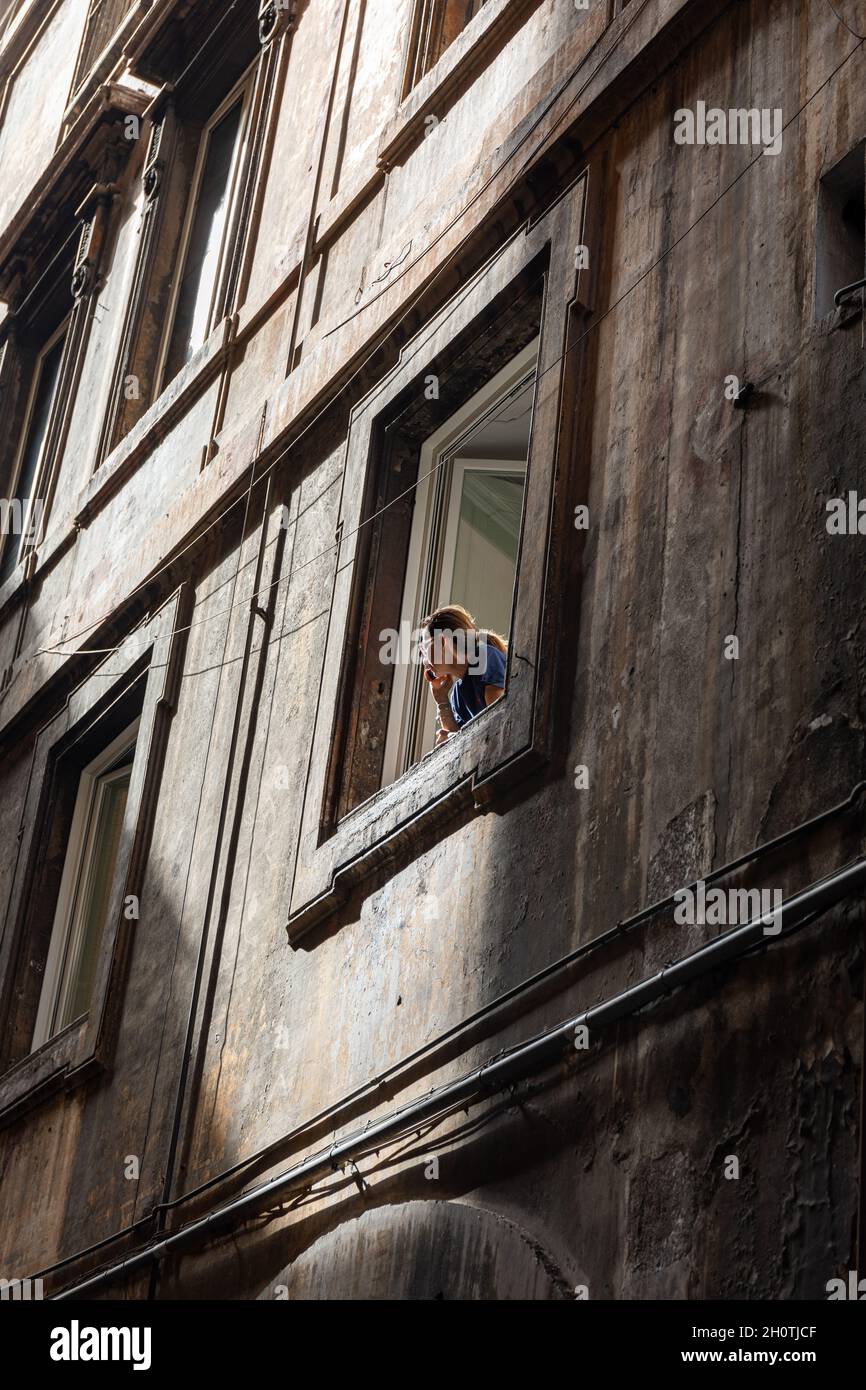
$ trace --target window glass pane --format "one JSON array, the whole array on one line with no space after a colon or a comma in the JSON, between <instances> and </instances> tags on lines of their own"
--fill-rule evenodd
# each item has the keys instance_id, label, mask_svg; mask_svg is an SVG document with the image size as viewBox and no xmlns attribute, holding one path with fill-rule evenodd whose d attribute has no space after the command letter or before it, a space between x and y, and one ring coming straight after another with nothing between
<instances>
[{"instance_id":1,"label":"window glass pane","mask_svg":"<svg viewBox=\"0 0 866 1390\"><path fill-rule=\"evenodd\" d=\"M27 530L27 505L31 500L47 435L49 422L58 379L64 340L62 335L41 360L20 467L13 494L21 505L22 523ZM13 571L17 563L21 537L11 533L4 539L2 559L0 566L0 582L4 581Z\"/></svg>"},{"instance_id":2,"label":"window glass pane","mask_svg":"<svg viewBox=\"0 0 866 1390\"><path fill-rule=\"evenodd\" d=\"M169 382L205 341L208 333L212 297L218 274L223 234L228 213L234 157L240 134L243 102L240 98L210 133L188 243L167 361L165 380Z\"/></svg>"},{"instance_id":3,"label":"window glass pane","mask_svg":"<svg viewBox=\"0 0 866 1390\"><path fill-rule=\"evenodd\" d=\"M480 626L507 635L510 624L512 593L517 554L526 473L497 473L467 468L464 473L456 542L451 599L467 608L475 617Z\"/></svg>"},{"instance_id":4,"label":"window glass pane","mask_svg":"<svg viewBox=\"0 0 866 1390\"><path fill-rule=\"evenodd\" d=\"M525 470L499 472L478 467L461 467L459 459L455 464L452 490L460 488L456 534L443 556L443 578L451 572L451 583L440 589L439 602L456 602L469 610L480 628L493 630L508 639L525 481ZM435 710L417 668L413 677L416 689L415 700L420 707L414 761L434 748L436 732Z\"/></svg>"},{"instance_id":5,"label":"window glass pane","mask_svg":"<svg viewBox=\"0 0 866 1390\"><path fill-rule=\"evenodd\" d=\"M480 629L487 629L509 640L530 445L537 345L533 341L422 443L419 456L419 483L415 494L401 607L401 630L415 635L422 616L443 605L457 604L467 609ZM397 658L391 684L380 785L388 784L435 746L436 708L419 662L411 653Z\"/></svg>"},{"instance_id":6,"label":"window glass pane","mask_svg":"<svg viewBox=\"0 0 866 1390\"><path fill-rule=\"evenodd\" d=\"M89 862L85 864L74 914L59 1011L54 1030L58 1031L87 1011L91 996L96 964L107 915L129 786L130 770L127 766L121 774L101 779L97 787L92 816L91 834L88 839Z\"/></svg>"}]
</instances>

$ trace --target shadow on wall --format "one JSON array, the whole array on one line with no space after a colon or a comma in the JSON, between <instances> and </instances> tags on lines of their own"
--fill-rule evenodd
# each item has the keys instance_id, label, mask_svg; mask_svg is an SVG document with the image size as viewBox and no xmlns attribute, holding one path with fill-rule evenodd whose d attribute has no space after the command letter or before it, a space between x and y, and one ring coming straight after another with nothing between
<instances>
[{"instance_id":1,"label":"shadow on wall","mask_svg":"<svg viewBox=\"0 0 866 1390\"><path fill-rule=\"evenodd\" d=\"M482 1301L519 1300L562 1300L573 1298L576 1279L567 1276L548 1251L543 1250L534 1239L499 1213L458 1203L421 1201L366 1212L323 1236L256 1295L260 1299L321 1300L459 1300Z\"/></svg>"}]
</instances>

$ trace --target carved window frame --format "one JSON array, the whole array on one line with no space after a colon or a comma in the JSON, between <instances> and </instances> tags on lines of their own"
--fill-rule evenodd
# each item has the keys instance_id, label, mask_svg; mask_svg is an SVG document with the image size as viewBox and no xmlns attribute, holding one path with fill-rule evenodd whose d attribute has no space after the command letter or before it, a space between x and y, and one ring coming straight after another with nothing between
<instances>
[{"instance_id":1,"label":"carved window frame","mask_svg":"<svg viewBox=\"0 0 866 1390\"><path fill-rule=\"evenodd\" d=\"M201 111L195 124L200 127L193 161L197 167L203 133L230 91L249 81L249 108L237 174L237 188L225 233L224 272L208 338L170 382L162 379L167 334L160 331L174 297L169 283L186 234L187 217L178 213L178 199L185 210L183 191L178 185L176 166L190 128L183 109L188 85L194 84L195 73L175 87L163 69L165 52L172 52L159 26L130 58L132 70L150 81L164 84L146 112L147 144L142 169L142 209L138 251L96 452L95 473L132 432L143 433L155 407L165 411L164 428L185 411L226 367L231 351L237 315L245 299L261 208L262 185L279 111L278 95L286 68L293 13L281 1L270 18L267 5L249 15L249 24L258 34L259 50L242 73L238 73L209 111ZM213 439L221 427L226 392L219 390L211 432L201 460L203 467L213 454ZM143 389L128 397L124 385L134 377ZM156 45L162 55L156 63L147 44Z\"/></svg>"},{"instance_id":2,"label":"carved window frame","mask_svg":"<svg viewBox=\"0 0 866 1390\"><path fill-rule=\"evenodd\" d=\"M405 347L393 373L352 410L346 447L332 606L290 890L286 925L290 942L296 942L336 910L354 888L386 862L404 862L430 834L468 810L488 808L509 786L549 762L553 737L552 710L556 641L554 537L561 502L557 489L560 452L568 451L573 412L562 411L563 392L570 390L564 369L576 372L575 354L564 350L586 308L579 300L575 249L582 241L587 179L584 172L538 220L516 232ZM400 395L423 381L438 357L506 290L545 256L547 264L534 411L510 647L507 693L454 738L343 816L334 816L334 751L359 643L359 597L365 582L358 528L364 519L383 418Z\"/></svg>"},{"instance_id":3,"label":"carved window frame","mask_svg":"<svg viewBox=\"0 0 866 1390\"><path fill-rule=\"evenodd\" d=\"M6 469L10 492L17 477L29 422L30 403L44 353L63 325L63 347L38 469L31 494L41 502L42 523L38 531L23 538L13 571L0 587L0 608L34 572L37 551L44 540L58 482L82 369L89 343L99 290L99 274L108 236L110 215L116 188L114 184L94 184L76 211L71 238L65 225L57 260L72 240L75 248L59 264L57 275L69 274L68 297L56 322L39 348L24 353L21 345L29 330L26 310L32 295L38 291L44 276L35 257L14 285L12 310L3 326L3 338L7 348L0 374L0 428L6 441L0 448L7 449L11 431L13 452Z\"/></svg>"},{"instance_id":4,"label":"carved window frame","mask_svg":"<svg viewBox=\"0 0 866 1390\"><path fill-rule=\"evenodd\" d=\"M182 635L189 608L189 589L185 584L123 640L117 649L72 691L64 704L37 732L19 830L19 846L0 954L0 999L2 1006L0 1069L0 1127L61 1088L69 1089L103 1072L111 1064L119 1025L127 969L137 922L124 917L124 902L140 892L170 722L176 703L182 660ZM28 954L47 957L60 882L58 865L65 860L70 821L58 824L58 787L63 783L68 806L85 760L79 751L131 711L140 719L121 842L111 888L111 904L101 944L89 1012L22 1056L22 1039L37 1019L40 971ZM63 840L63 850L50 869L46 865L52 830ZM27 1002L18 1008L17 999L26 992ZM24 984L25 968L33 977Z\"/></svg>"}]
</instances>

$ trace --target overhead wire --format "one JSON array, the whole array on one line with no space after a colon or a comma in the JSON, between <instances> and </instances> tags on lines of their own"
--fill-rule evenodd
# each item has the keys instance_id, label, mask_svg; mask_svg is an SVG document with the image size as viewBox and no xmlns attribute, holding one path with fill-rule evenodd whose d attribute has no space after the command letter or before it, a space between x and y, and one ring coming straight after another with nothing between
<instances>
[{"instance_id":1,"label":"overhead wire","mask_svg":"<svg viewBox=\"0 0 866 1390\"><path fill-rule=\"evenodd\" d=\"M536 383L546 371L551 370L561 362L565 356L587 336L589 332L613 312L633 290L637 288L647 277L690 233L719 203L722 199L757 162L763 151L756 158L748 163L745 167L726 187L686 230L662 253L620 297L596 320L556 359L543 371L536 374ZM42 1273L48 1273L61 1269L80 1258L87 1253L93 1253L112 1243L125 1234L130 1234L139 1229L153 1218L151 1213L146 1217L141 1218L122 1230L115 1232L101 1240L90 1245L86 1251L79 1251L72 1255L56 1262ZM791 119L782 127L783 131L794 121L798 119L804 110L819 93L839 72L853 55L866 40L866 36L857 34L837 12L829 0L826 1L838 20L853 36L859 40L858 44L814 91L806 100ZM245 496L241 493L220 516L216 518L186 546L178 552L159 570L154 573L136 589L132 590L124 602L147 585L151 584L159 574L177 562L180 557L203 537L211 528L219 523L228 512ZM162 1207L173 1207L193 1197L206 1190L216 1182L224 1179L228 1176L245 1168L261 1154L242 1161L214 1178L202 1184L197 1188L165 1203L158 1204ZM256 480L257 483L261 481L265 475L265 471L270 471L297 443L299 438L314 426L325 410L330 408L333 402L329 401L325 407L310 421L299 436L288 445L285 451L277 456L268 467L268 469L263 471ZM111 610L108 614L96 619L73 636L81 635L103 622L108 621L118 610L118 606ZM364 367L380 348L378 343L373 350L348 380L351 381ZM305 564L331 553L337 545L328 548ZM605 935L612 937L622 929L622 923ZM54 652L57 647L42 649L35 655L47 652ZM396 498L380 510L379 514L401 498ZM249 504L249 497L252 486L252 479L250 487L246 494L247 507ZM74 655L83 654L88 649L77 649ZM311 1121L301 1127L301 1131L309 1127L313 1122ZM409 304L403 317L411 310L413 304ZM108 653L118 650L115 648L103 649ZM598 945L598 940L588 944L594 947ZM300 520L300 514L295 519L295 525ZM412 486L416 486L424 479L420 479ZM282 1140L277 1142L283 1144L285 1140L285 1135ZM366 520L371 521L376 518L371 517ZM61 653L66 656L71 653ZM230 610L221 610L222 613ZM396 283L396 278L391 283ZM369 305L363 305L362 309ZM405 496L405 492L399 496ZM369 1089L365 1087L360 1090ZM407 267L407 271L412 267ZM253 467L253 476L255 471ZM640 9L644 8L643 4ZM402 321L402 317L398 322Z\"/></svg>"},{"instance_id":2,"label":"overhead wire","mask_svg":"<svg viewBox=\"0 0 866 1390\"><path fill-rule=\"evenodd\" d=\"M73 633L65 636L56 643L32 653L28 661L39 655L49 653L107 622L116 615L122 603L126 603L173 565L215 527L239 504L243 496L242 491L220 513L137 586L133 589L117 604ZM329 398L293 438L258 475L257 484L262 482L269 474L334 405L334 398ZM458 244L435 269L428 282L417 290L388 330L391 335L412 311L419 298L432 287L462 249ZM649 2L643 0L617 36L615 45L606 53L577 96L576 100L601 69ZM342 387L343 391L360 375L381 349L383 340L377 340L369 352L349 375ZM531 132L549 111L580 70L579 67L562 81L553 96L545 106L538 119L527 135ZM521 140L497 172L501 173L517 152L526 137ZM553 129L546 138L550 137L574 103L572 102L554 123ZM488 265L501 254L502 247L498 247L484 265ZM423 257L437 244L435 239L419 254ZM396 276L384 290L390 289L397 281ZM463 210L462 217L472 205L471 201ZM485 267L481 268L472 279L477 279ZM513 187L523 169L509 186Z\"/></svg>"},{"instance_id":3,"label":"overhead wire","mask_svg":"<svg viewBox=\"0 0 866 1390\"><path fill-rule=\"evenodd\" d=\"M28 658L30 662L40 655L54 655L67 656L94 654L109 654L118 648L77 648L71 651L65 649L68 643L114 617L122 604L128 601L173 565L229 514L244 497L241 492L221 513L177 551L160 567L138 586L130 591L122 601L110 610L54 644L36 649ZM700 223L714 209L745 174L749 172L763 155L762 149L730 182L669 247L644 270L635 282L577 337L557 358L538 374L538 379L554 368L626 299L648 276ZM866 40L847 25L830 5L837 18L859 41L857 45L807 98L790 119L782 126L782 133L798 118L820 92L838 73ZM292 440L276 456L259 474L257 483L261 482L285 457L315 425L334 403L332 398L324 405ZM565 79L534 124L491 179L495 178L507 166L508 160L514 157L524 141L539 124L576 74L575 72ZM473 206L474 198L464 208L454 221L432 240L415 261L405 267L400 276L396 277L387 284L376 298L387 292L390 288L436 245L438 240ZM603 65L611 55L612 49L604 55L602 61L580 90L557 118L553 128L555 130ZM381 346L378 342L349 377L343 389L355 379L379 350ZM636 20L648 1L644 0L617 38L618 44ZM459 246L454 249L437 269L431 279L431 285L459 251ZM398 326L413 308L415 300L411 300L396 322L394 328ZM336 328L343 326L370 305L370 300ZM336 544L329 547L312 560L322 558L337 548ZM429 288L429 284L417 292L416 297ZM221 614L213 614L207 620L213 620ZM393 505L399 498L387 505Z\"/></svg>"},{"instance_id":4,"label":"overhead wire","mask_svg":"<svg viewBox=\"0 0 866 1390\"><path fill-rule=\"evenodd\" d=\"M634 281L577 337L550 363L536 373L536 382L553 370L628 298L722 201L763 156L763 149L746 164L668 247L646 267ZM107 615L85 626L71 637L63 638L61 643L35 650L32 659L41 654L68 656L92 654L110 654L118 650L117 646L105 648L77 648L70 652L60 647L111 617L116 609ZM365 525L371 522L420 484L429 474L419 479L402 493L383 506L378 513L362 521L358 527L305 562L304 567L329 555ZM866 41L862 39L809 96L782 127L780 134L788 129ZM210 529L206 528L168 563L173 563ZM261 481L285 455L281 454L261 472L257 481ZM221 610L198 621L213 621L228 610ZM145 583L150 585L161 571L157 571ZM447 460L443 460L430 472L434 472ZM225 514L241 499L237 499L226 510ZM132 597L139 590L133 589L128 597ZM297 439L284 451L295 447ZM304 431L315 423L317 416Z\"/></svg>"}]
</instances>

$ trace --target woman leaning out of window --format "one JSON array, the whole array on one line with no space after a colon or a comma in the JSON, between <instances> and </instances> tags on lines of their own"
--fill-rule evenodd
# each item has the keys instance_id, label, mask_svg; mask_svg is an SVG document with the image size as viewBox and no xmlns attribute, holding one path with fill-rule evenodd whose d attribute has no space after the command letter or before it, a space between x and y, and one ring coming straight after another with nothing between
<instances>
[{"instance_id":1,"label":"woman leaning out of window","mask_svg":"<svg viewBox=\"0 0 866 1390\"><path fill-rule=\"evenodd\" d=\"M495 632L478 628L472 615L460 605L452 604L435 610L422 621L421 657L431 694L438 708L436 746L458 731L504 693L507 650L507 641Z\"/></svg>"}]
</instances>

